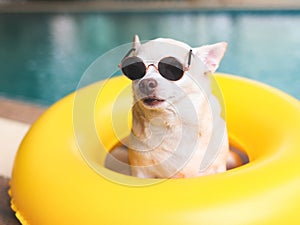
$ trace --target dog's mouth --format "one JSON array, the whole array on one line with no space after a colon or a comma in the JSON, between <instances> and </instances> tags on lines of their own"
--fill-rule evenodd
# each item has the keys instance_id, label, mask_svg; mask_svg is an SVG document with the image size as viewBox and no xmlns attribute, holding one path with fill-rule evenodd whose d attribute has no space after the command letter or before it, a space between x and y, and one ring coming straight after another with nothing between
<instances>
[{"instance_id":1,"label":"dog's mouth","mask_svg":"<svg viewBox=\"0 0 300 225\"><path fill-rule=\"evenodd\" d=\"M159 105L165 101L165 100L154 97L147 97L143 99L142 98L143 103L147 106L154 107Z\"/></svg>"}]
</instances>

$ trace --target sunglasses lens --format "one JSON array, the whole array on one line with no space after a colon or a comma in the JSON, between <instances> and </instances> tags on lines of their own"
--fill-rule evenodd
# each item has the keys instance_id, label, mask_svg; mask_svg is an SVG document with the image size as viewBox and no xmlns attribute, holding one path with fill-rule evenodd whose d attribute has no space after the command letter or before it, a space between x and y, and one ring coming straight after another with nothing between
<instances>
[{"instance_id":1,"label":"sunglasses lens","mask_svg":"<svg viewBox=\"0 0 300 225\"><path fill-rule=\"evenodd\" d=\"M126 58L122 61L121 68L122 71L124 75L128 77L129 79L134 80L141 79L146 73L146 68L142 60L142 59L139 58L134 56L135 57L130 57Z\"/></svg>"},{"instance_id":2,"label":"sunglasses lens","mask_svg":"<svg viewBox=\"0 0 300 225\"><path fill-rule=\"evenodd\" d=\"M172 81L176 81L178 80L183 76L184 72L183 66L176 58L172 57L168 57L161 59L158 65L158 69L161 75L165 78Z\"/></svg>"}]
</instances>

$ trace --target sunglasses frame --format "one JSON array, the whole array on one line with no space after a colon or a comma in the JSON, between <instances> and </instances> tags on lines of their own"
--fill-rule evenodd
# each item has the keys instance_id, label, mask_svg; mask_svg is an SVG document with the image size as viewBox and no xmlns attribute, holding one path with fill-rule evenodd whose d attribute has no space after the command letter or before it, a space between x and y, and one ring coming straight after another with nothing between
<instances>
[{"instance_id":1,"label":"sunglasses frame","mask_svg":"<svg viewBox=\"0 0 300 225\"><path fill-rule=\"evenodd\" d=\"M188 71L191 63L192 51L192 49L190 49L188 57L188 61L187 66L186 66L180 62L177 58L170 56L165 57L159 60L158 65L163 59L168 58L173 58L179 62L182 66L182 70L183 72L179 79L175 79L173 80L168 78L160 73L158 66L157 66L153 63L152 63L147 66L144 61L144 60L136 56L128 56L133 52L137 50L135 48L131 48L123 58L121 62L118 66L122 71L123 73L122 65L124 60L128 58L135 57L141 60L139 61L142 62L144 64L145 68L145 74L141 77L136 79L132 79L128 76L125 73L124 75L130 79L132 80L136 80L140 79L146 75L148 70L150 66L153 66L160 74L160 75L169 80L174 81L180 80L183 76L186 71Z\"/></svg>"}]
</instances>

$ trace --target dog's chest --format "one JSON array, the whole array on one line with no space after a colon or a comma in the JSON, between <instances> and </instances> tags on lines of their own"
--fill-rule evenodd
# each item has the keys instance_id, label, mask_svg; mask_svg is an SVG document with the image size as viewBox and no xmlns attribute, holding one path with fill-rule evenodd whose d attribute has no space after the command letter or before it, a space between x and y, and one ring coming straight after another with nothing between
<instances>
[{"instance_id":1,"label":"dog's chest","mask_svg":"<svg viewBox=\"0 0 300 225\"><path fill-rule=\"evenodd\" d=\"M149 124L149 128L148 133L146 138L142 140L135 137L131 135L130 144L131 149L130 153L131 163L137 166L141 166L159 164L167 160L172 159L173 164L175 160L180 160L188 155L192 154L192 152L199 148L200 140L201 139L200 134L201 133L198 127L193 127L181 125L173 126L163 120L161 124Z\"/></svg>"}]
</instances>

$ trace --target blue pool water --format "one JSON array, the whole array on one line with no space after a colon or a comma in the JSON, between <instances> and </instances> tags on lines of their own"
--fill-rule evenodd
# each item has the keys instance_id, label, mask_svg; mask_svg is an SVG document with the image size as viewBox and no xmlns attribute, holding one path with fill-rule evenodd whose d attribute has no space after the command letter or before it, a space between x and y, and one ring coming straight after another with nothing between
<instances>
[{"instance_id":1,"label":"blue pool water","mask_svg":"<svg viewBox=\"0 0 300 225\"><path fill-rule=\"evenodd\" d=\"M131 41L134 34L138 33L141 39L147 40L159 37L170 37L187 43L195 47L200 45L222 41L229 42L229 47L219 70L221 72L236 74L264 82L280 89L300 99L300 11L288 12L254 12L213 11L209 12L150 13L79 13L69 14L57 13L41 14L37 13L17 14L0 14L0 96L4 96L49 105L76 89L78 83L87 67L100 56L111 49ZM100 80L106 78L107 74L100 74L94 80Z\"/></svg>"}]
</instances>

